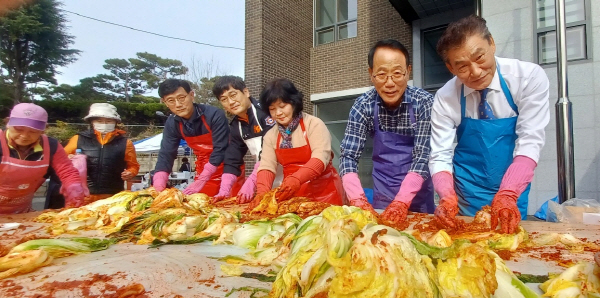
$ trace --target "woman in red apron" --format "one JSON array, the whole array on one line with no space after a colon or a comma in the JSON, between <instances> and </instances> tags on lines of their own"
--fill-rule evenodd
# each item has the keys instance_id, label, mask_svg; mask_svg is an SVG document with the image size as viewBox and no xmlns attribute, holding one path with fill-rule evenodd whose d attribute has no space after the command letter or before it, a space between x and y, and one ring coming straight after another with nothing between
<instances>
[{"instance_id":1,"label":"woman in red apron","mask_svg":"<svg viewBox=\"0 0 600 298\"><path fill-rule=\"evenodd\" d=\"M332 164L333 153L331 149L331 136L323 121L316 117L302 112L302 93L298 91L291 81L284 79L278 79L267 84L260 97L261 106L277 123L277 129L272 129L264 135L259 171L257 177L257 195L251 204L256 204L261 201L263 195L271 189L278 164L283 166L284 179L276 195L277 200L281 201L296 197L308 197L314 201L325 202L337 205L342 205L343 199L343 190L340 177Z\"/></svg>"},{"instance_id":2,"label":"woman in red apron","mask_svg":"<svg viewBox=\"0 0 600 298\"><path fill-rule=\"evenodd\" d=\"M0 214L21 213L32 211L32 202L36 191L43 183L50 167L55 171L65 186L64 191L67 207L78 207L83 203L84 191L78 173L57 140L48 138L43 132L46 126L48 116L44 109L31 103L23 103L15 106L11 112L9 121L7 125L8 131L0 130L0 174Z\"/></svg>"}]
</instances>

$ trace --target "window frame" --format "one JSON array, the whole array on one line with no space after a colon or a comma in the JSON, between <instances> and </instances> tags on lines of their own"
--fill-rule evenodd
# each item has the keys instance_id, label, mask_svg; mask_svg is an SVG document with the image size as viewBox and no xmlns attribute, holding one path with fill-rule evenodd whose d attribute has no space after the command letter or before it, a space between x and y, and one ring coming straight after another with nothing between
<instances>
[{"instance_id":1,"label":"window frame","mask_svg":"<svg viewBox=\"0 0 600 298\"><path fill-rule=\"evenodd\" d=\"M357 13L357 18L350 18L347 20L339 22L338 19L338 14L339 0L335 0L335 19L333 24L324 26L317 27L317 8L318 10L317 2L323 0L313 0L313 46L315 47L320 45L324 45L334 43L343 40L354 38L358 35L358 25L357 21L358 17L358 0L347 0L350 1L356 1ZM347 25L352 22L356 22L357 24L356 36L340 39L338 34L340 25L341 26ZM322 43L318 43L318 32L327 30L325 29L333 29L334 36L332 42Z\"/></svg>"},{"instance_id":2,"label":"window frame","mask_svg":"<svg viewBox=\"0 0 600 298\"><path fill-rule=\"evenodd\" d=\"M420 33L421 37L420 39L421 47L421 75L422 89L423 89L433 94L438 90L445 85L447 81L442 83L437 84L433 84L427 85L425 84L426 80L425 81L426 72L424 55L425 43L425 33L438 30L443 29L445 30L448 26L448 24L431 27L425 29L421 29ZM451 79L454 75L449 78Z\"/></svg>"},{"instance_id":3,"label":"window frame","mask_svg":"<svg viewBox=\"0 0 600 298\"><path fill-rule=\"evenodd\" d=\"M591 26L591 5L590 0L582 0L584 7L584 14L585 20L566 23L566 29L582 26L584 31L585 53L585 58L571 59L567 59L567 63L576 62L584 62L593 60L592 36L593 32L590 32ZM542 49L540 42L540 38L543 34L547 34L552 32L556 32L556 19L555 22L555 26L548 26L540 28L537 28L538 24L538 11L537 4L538 0L532 0L533 24L534 61L541 66L547 67L548 66L556 66L557 61L544 63L541 60L540 52Z\"/></svg>"}]
</instances>

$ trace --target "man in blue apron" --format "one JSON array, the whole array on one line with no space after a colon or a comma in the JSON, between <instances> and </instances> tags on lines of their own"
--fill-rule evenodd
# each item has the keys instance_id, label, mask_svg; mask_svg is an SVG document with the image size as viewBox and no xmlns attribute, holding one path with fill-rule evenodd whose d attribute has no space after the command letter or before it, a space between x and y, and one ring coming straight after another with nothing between
<instances>
[{"instance_id":1,"label":"man in blue apron","mask_svg":"<svg viewBox=\"0 0 600 298\"><path fill-rule=\"evenodd\" d=\"M382 215L383 222L396 223L405 221L408 210L430 214L434 211L433 188L428 169L430 147L429 142L431 130L430 117L433 96L425 90L408 85L411 68L408 50L397 40L384 40L375 43L368 56L369 72L374 88L359 96L351 108L344 138L341 144L340 171L345 191L350 204L367 210L386 209ZM367 134L373 136L373 163L374 201L373 207L368 203L358 177L358 161L363 151Z\"/></svg>"},{"instance_id":2,"label":"man in blue apron","mask_svg":"<svg viewBox=\"0 0 600 298\"><path fill-rule=\"evenodd\" d=\"M250 202L253 198L256 188L257 172L262 144L262 138L267 131L274 126L275 121L261 109L259 103L252 98L243 80L236 76L223 76L216 81L212 91L215 97L219 99L225 110L234 116L230 123L230 134L229 145L226 150L224 164L224 171L219 192L213 199L213 203L236 194L232 194L232 187L240 175L244 175L244 157L249 151L256 163L253 171L237 194L237 203L241 204ZM279 171L280 175L278 186L282 179L282 171Z\"/></svg>"},{"instance_id":3,"label":"man in blue apron","mask_svg":"<svg viewBox=\"0 0 600 298\"><path fill-rule=\"evenodd\" d=\"M492 205L492 228L496 228L499 221L503 233L515 233L521 219L525 219L527 212L529 187L545 138L544 130L549 121L548 78L541 67L532 63L495 56L495 44L483 18L470 16L450 24L438 42L437 51L444 60L447 67L455 76L436 93L432 114L432 130L430 167L435 188L441 200L435 212L436 217L442 225L453 227L456 214L472 216L485 205ZM457 143L453 150L455 135Z\"/></svg>"}]
</instances>

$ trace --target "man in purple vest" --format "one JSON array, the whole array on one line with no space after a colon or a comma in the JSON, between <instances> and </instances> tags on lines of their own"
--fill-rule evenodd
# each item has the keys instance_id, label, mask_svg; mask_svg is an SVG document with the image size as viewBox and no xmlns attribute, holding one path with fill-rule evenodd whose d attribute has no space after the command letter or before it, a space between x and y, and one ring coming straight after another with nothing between
<instances>
[{"instance_id":1,"label":"man in purple vest","mask_svg":"<svg viewBox=\"0 0 600 298\"><path fill-rule=\"evenodd\" d=\"M430 147L431 126L430 119L433 96L425 90L408 85L411 68L408 50L398 41L389 39L377 42L370 51L368 56L369 72L374 88L357 98L350 111L344 138L341 144L340 171L345 191L350 204L366 210L385 209L380 218L389 223L399 223L405 221L408 211L427 213L433 213L435 207L433 199L434 193L428 166ZM358 176L358 161L363 151L368 133L373 139L373 168L374 196L373 207L368 202Z\"/></svg>"}]
</instances>

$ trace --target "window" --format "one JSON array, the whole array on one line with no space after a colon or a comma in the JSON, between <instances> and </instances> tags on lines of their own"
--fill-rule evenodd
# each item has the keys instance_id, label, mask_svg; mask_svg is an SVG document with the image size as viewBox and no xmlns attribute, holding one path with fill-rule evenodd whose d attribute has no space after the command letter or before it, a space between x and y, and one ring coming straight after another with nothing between
<instances>
[{"instance_id":1,"label":"window","mask_svg":"<svg viewBox=\"0 0 600 298\"><path fill-rule=\"evenodd\" d=\"M357 96L354 97L323 102L316 103L315 107L315 115L324 121L331 134L332 140L332 149L334 153L334 157L332 161L334 167L339 170L340 146L344 136L348 117L350 110ZM370 136L367 136L364 149L358 164L358 174L363 188L373 188L372 170L373 168L372 156L373 150L373 142Z\"/></svg>"},{"instance_id":2,"label":"window","mask_svg":"<svg viewBox=\"0 0 600 298\"><path fill-rule=\"evenodd\" d=\"M587 41L588 30L590 30L586 11L587 0L565 0L566 37L567 57L568 61L572 61L588 59L588 53L590 53L590 42ZM556 63L557 59L556 32L555 0L534 0L536 3L537 52L539 64L549 64Z\"/></svg>"},{"instance_id":3,"label":"window","mask_svg":"<svg viewBox=\"0 0 600 298\"><path fill-rule=\"evenodd\" d=\"M330 43L339 40L356 37L357 33L357 0L315 0L315 45Z\"/></svg>"},{"instance_id":4,"label":"window","mask_svg":"<svg viewBox=\"0 0 600 298\"><path fill-rule=\"evenodd\" d=\"M423 58L422 61L423 65L422 69L423 81L423 89L433 93L443 86L446 82L450 80L453 76L447 68L442 58L437 53L436 48L438 41L441 37L447 26L435 28L422 31L422 54Z\"/></svg>"}]
</instances>

